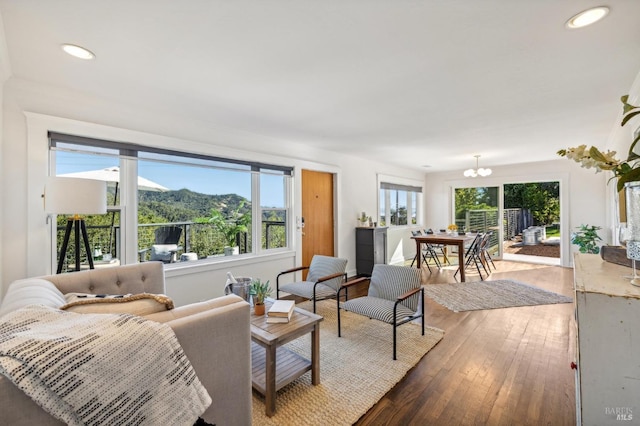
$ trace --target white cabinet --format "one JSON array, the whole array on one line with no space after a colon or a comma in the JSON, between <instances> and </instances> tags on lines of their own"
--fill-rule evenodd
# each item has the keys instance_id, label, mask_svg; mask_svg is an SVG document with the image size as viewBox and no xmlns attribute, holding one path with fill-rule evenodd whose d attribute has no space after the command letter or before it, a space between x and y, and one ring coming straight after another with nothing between
<instances>
[{"instance_id":1,"label":"white cabinet","mask_svg":"<svg viewBox=\"0 0 640 426\"><path fill-rule=\"evenodd\" d=\"M577 333L577 341L576 416L578 424L599 426L629 424L640 424L640 288L631 285L629 279L624 277L632 273L632 269L603 261L598 255L584 254L576 254L575 259L575 298Z\"/></svg>"}]
</instances>

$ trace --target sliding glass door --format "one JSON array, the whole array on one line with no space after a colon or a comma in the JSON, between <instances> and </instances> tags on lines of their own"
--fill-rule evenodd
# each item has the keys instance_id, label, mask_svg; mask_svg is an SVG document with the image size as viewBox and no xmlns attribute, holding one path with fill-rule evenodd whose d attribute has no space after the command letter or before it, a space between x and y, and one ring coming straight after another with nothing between
<instances>
[{"instance_id":1,"label":"sliding glass door","mask_svg":"<svg viewBox=\"0 0 640 426\"><path fill-rule=\"evenodd\" d=\"M546 181L542 182L508 183L503 185L504 200L503 204L504 212L504 241L503 246L504 254L503 258L510 260L528 260L553 264L560 264L561 243L560 228L560 181Z\"/></svg>"},{"instance_id":2,"label":"sliding glass door","mask_svg":"<svg viewBox=\"0 0 640 426\"><path fill-rule=\"evenodd\" d=\"M499 223L499 212L500 188L496 186L494 187L483 187L455 188L454 193L455 205L454 203L455 219L455 223L459 230L484 232L493 231L493 234L489 242L489 252L493 258L501 258L500 230Z\"/></svg>"},{"instance_id":3,"label":"sliding glass door","mask_svg":"<svg viewBox=\"0 0 640 426\"><path fill-rule=\"evenodd\" d=\"M560 234L560 181L547 181L542 182L506 183L496 186L484 186L460 188L454 188L454 213L455 223L460 230L485 232L493 231L489 251L492 257L510 260L530 261L539 263L560 264L561 241Z\"/></svg>"}]
</instances>

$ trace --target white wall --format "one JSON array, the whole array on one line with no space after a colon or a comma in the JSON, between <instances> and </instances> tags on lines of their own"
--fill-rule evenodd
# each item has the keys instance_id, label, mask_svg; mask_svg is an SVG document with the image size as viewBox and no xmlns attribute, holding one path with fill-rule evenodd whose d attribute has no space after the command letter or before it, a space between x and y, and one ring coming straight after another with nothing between
<instances>
[{"instance_id":1,"label":"white wall","mask_svg":"<svg viewBox=\"0 0 640 426\"><path fill-rule=\"evenodd\" d=\"M348 258L348 273L355 274L355 219L358 211L377 212L377 174L384 174L421 181L425 178L421 171L408 171L348 156L339 156L331 152L302 148L294 144L177 117L171 117L108 100L94 98L86 94L65 91L12 78L4 86L4 138L2 142L2 181L6 183L1 201L7 211L0 230L4 235L2 242L2 295L10 282L16 279L50 273L50 262L47 258L50 241L41 196L47 169L47 129L93 137L220 155L294 166L296 176L304 168L335 173L337 178L336 233L336 255ZM189 269L179 268L166 271L168 291L178 304L220 295L224 285L226 271L231 270L237 275L247 275L271 280L274 285L276 272L300 263L300 233L295 238L294 251L285 255L251 261L240 259L227 263ZM299 179L294 179L294 202L300 199L301 191ZM298 202L293 216L301 216L301 210Z\"/></svg>"},{"instance_id":2,"label":"white wall","mask_svg":"<svg viewBox=\"0 0 640 426\"><path fill-rule=\"evenodd\" d=\"M4 34L4 25L1 15L0 17L0 165L3 165L3 142L5 137L4 124L4 85L11 75L11 69L8 57L8 51ZM0 200L0 224L4 223L5 211L7 208L7 204ZM4 193L6 189L6 180L0 174L0 194ZM3 227L0 225L0 241L4 241L5 237L3 233ZM3 259L3 245L0 243L0 259ZM0 278L3 274L3 266L1 261L0 264Z\"/></svg>"}]
</instances>

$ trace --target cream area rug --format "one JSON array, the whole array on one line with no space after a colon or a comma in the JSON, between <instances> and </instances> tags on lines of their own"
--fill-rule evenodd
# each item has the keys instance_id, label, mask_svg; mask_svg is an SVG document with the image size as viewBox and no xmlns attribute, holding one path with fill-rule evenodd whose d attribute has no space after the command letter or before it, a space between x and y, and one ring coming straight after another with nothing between
<instances>
[{"instance_id":1,"label":"cream area rug","mask_svg":"<svg viewBox=\"0 0 640 426\"><path fill-rule=\"evenodd\" d=\"M498 280L494 281L483 281L446 284L433 284L423 285L425 292L425 296L455 312L512 307L564 303L572 303L572 298L516 281L510 280Z\"/></svg>"},{"instance_id":2,"label":"cream area rug","mask_svg":"<svg viewBox=\"0 0 640 426\"><path fill-rule=\"evenodd\" d=\"M349 312L341 311L342 337L337 336L336 300L318 301L317 313L325 318L320 325L320 384L316 386L311 385L311 373L308 372L279 391L276 400L276 414L270 418L265 415L264 398L253 390L253 410L252 425L352 425L397 383L431 349L441 340L444 334L442 330L425 325L425 336L421 335L420 325L408 323L398 327L397 361L392 360L392 326ZM310 333L284 345L297 353L310 359ZM312 311L312 304L308 302L299 303L297 307Z\"/></svg>"}]
</instances>

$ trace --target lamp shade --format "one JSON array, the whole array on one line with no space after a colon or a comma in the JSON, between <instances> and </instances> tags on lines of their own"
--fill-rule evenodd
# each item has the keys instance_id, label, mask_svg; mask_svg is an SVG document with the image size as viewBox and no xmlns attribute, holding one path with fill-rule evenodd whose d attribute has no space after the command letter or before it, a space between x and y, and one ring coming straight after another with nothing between
<instances>
[{"instance_id":1,"label":"lamp shade","mask_svg":"<svg viewBox=\"0 0 640 426\"><path fill-rule=\"evenodd\" d=\"M53 214L66 214L70 215L79 214L105 214L107 210L106 201L106 182L97 180L59 177L48 177L45 188L45 212Z\"/></svg>"}]
</instances>

